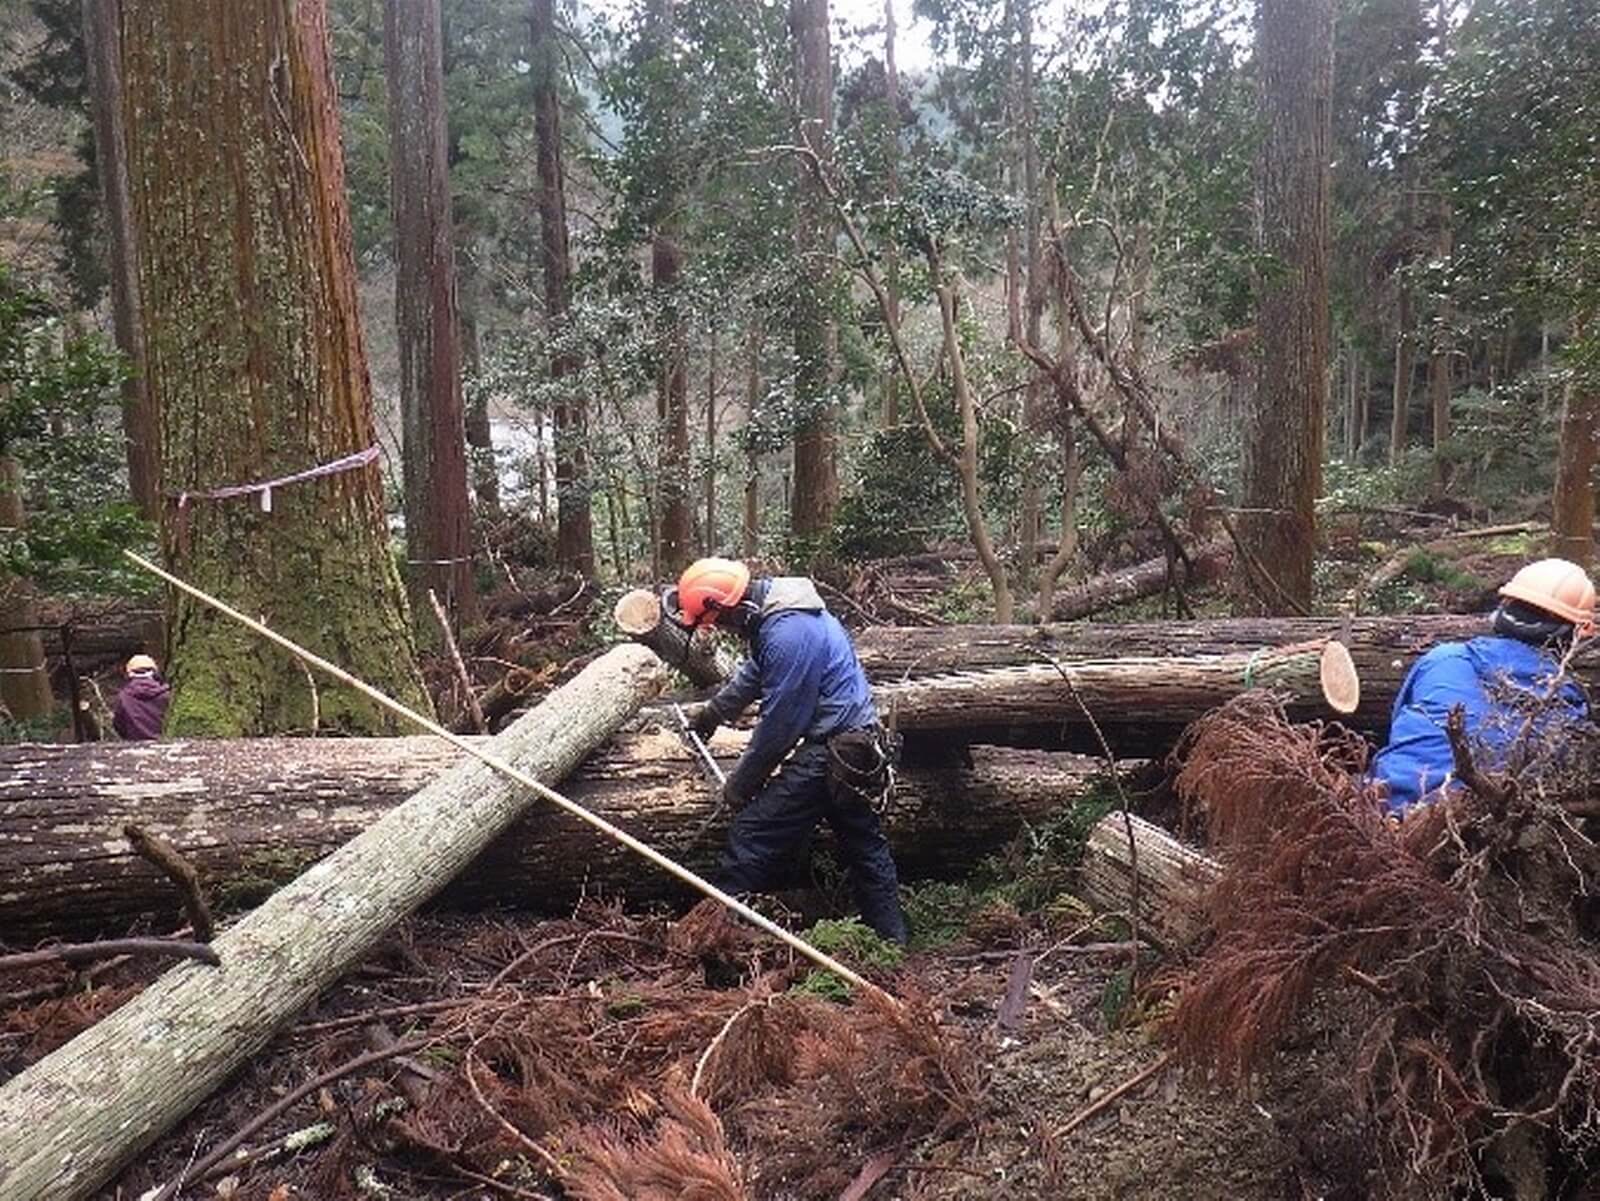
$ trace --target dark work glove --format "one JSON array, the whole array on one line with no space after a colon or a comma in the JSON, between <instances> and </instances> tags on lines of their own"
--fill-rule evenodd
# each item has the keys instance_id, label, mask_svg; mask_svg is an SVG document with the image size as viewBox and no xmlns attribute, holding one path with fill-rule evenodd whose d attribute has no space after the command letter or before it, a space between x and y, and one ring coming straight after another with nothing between
<instances>
[{"instance_id":1,"label":"dark work glove","mask_svg":"<svg viewBox=\"0 0 1600 1201\"><path fill-rule=\"evenodd\" d=\"M746 803L745 799L738 791L731 782L725 782L722 787L721 794L721 804L731 813L737 813Z\"/></svg>"},{"instance_id":2,"label":"dark work glove","mask_svg":"<svg viewBox=\"0 0 1600 1201\"><path fill-rule=\"evenodd\" d=\"M708 703L702 707L700 711L691 723L692 731L703 741L708 741L722 722L720 715L714 705Z\"/></svg>"}]
</instances>

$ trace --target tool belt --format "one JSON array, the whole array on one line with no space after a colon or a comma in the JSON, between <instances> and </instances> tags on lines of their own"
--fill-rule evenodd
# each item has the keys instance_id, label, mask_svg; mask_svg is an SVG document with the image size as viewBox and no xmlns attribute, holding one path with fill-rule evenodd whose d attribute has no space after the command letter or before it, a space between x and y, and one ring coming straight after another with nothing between
<instances>
[{"instance_id":1,"label":"tool belt","mask_svg":"<svg viewBox=\"0 0 1600 1201\"><path fill-rule=\"evenodd\" d=\"M828 785L831 798L836 805L854 801L865 803L878 813L882 813L892 792L899 756L899 738L889 733L878 722L871 725L837 732L826 739Z\"/></svg>"}]
</instances>

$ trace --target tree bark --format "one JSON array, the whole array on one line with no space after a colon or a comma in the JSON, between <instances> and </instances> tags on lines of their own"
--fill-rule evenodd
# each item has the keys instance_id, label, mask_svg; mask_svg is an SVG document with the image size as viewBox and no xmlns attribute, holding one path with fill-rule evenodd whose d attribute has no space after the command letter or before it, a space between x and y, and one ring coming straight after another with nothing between
<instances>
[{"instance_id":1,"label":"tree bark","mask_svg":"<svg viewBox=\"0 0 1600 1201\"><path fill-rule=\"evenodd\" d=\"M456 300L454 237L448 169L439 0L409 0L383 5L396 271L395 301L398 343L408 590L412 616L421 642L434 643L438 637L427 597L430 590L440 597L457 626L476 619L477 605L473 578L459 319Z\"/></svg>"},{"instance_id":2,"label":"tree bark","mask_svg":"<svg viewBox=\"0 0 1600 1201\"><path fill-rule=\"evenodd\" d=\"M266 1044L278 1027L354 964L396 923L458 874L499 834L535 804L528 791L474 760L447 772L279 892L212 944L224 963L220 970L187 963L168 972L133 1000L10 1081L0 1092L0 1196L76 1199L90 1195L145 1145L160 1136ZM665 682L660 662L645 649L624 645L595 663L491 744L497 753L550 784L562 779ZM178 831L155 830L183 850Z\"/></svg>"},{"instance_id":3,"label":"tree bark","mask_svg":"<svg viewBox=\"0 0 1600 1201\"><path fill-rule=\"evenodd\" d=\"M153 522L160 520L160 425L144 381L142 333L138 308L138 264L128 185L123 119L122 76L118 49L120 0L83 0L84 54L96 162L109 245L109 282L115 346L128 360L129 374L122 384L122 420L131 495L142 516Z\"/></svg>"},{"instance_id":4,"label":"tree bark","mask_svg":"<svg viewBox=\"0 0 1600 1201\"><path fill-rule=\"evenodd\" d=\"M900 85L896 54L897 26L893 0L884 0L884 57L886 124L884 132L886 167L886 195L891 203L898 201L900 195L899 174L900 150ZM894 239L887 239L884 246L885 286L890 320L897 326L900 319L900 250ZM881 374L882 393L880 423L882 428L891 429L900 423L898 366L892 363Z\"/></svg>"},{"instance_id":5,"label":"tree bark","mask_svg":"<svg viewBox=\"0 0 1600 1201\"><path fill-rule=\"evenodd\" d=\"M120 933L142 921L160 929L182 921L178 898L164 877L120 842L122 825L132 822L167 840L197 868L214 902L234 907L252 904L401 805L409 794L464 763L463 755L439 739L414 737L386 739L263 739L244 744L216 741L0 747L0 926L18 943L69 933ZM909 768L900 774L885 819L903 875L959 874L1017 833L1080 796L1104 766L1092 758L980 746L970 767ZM510 825L438 896L441 904L469 908L507 904L564 914L584 895L615 893L633 904L683 898L686 890L664 874L640 870L637 859L567 814L541 812ZM713 793L678 736L664 731L618 737L583 763L564 787L569 797L697 868L713 867L724 843L728 814L695 837L713 809ZM746 739L741 732L719 731L713 749L726 766Z\"/></svg>"},{"instance_id":6,"label":"tree bark","mask_svg":"<svg viewBox=\"0 0 1600 1201\"><path fill-rule=\"evenodd\" d=\"M1558 555L1588 568L1594 560L1594 526L1595 506L1592 478L1596 459L1596 439L1600 432L1600 392L1588 387L1583 380L1568 380L1565 392L1552 511L1553 551Z\"/></svg>"},{"instance_id":7,"label":"tree bark","mask_svg":"<svg viewBox=\"0 0 1600 1201\"><path fill-rule=\"evenodd\" d=\"M1356 729L1383 737L1401 681L1417 655L1440 642L1462 640L1490 632L1485 616L1403 616L1342 619L1258 618L1033 626L873 627L856 638L858 656L873 681L886 683L927 675L1042 663L1041 652L1065 664L1167 655L1248 655L1260 649L1331 637L1340 639L1349 649L1363 685L1358 712L1340 720ZM1583 654L1573 664L1578 680L1600 687L1600 656ZM1150 718L1151 742L1140 754L1154 754L1179 730ZM1096 717L1118 740L1138 734L1111 727L1125 718L1097 711Z\"/></svg>"},{"instance_id":8,"label":"tree bark","mask_svg":"<svg viewBox=\"0 0 1600 1201\"><path fill-rule=\"evenodd\" d=\"M676 220L663 220L653 235L651 251L652 281L663 316L657 386L658 412L662 439L659 466L661 504L660 557L662 572L675 578L695 555L691 504L688 381L686 334L676 295L682 271L682 253L674 231Z\"/></svg>"},{"instance_id":9,"label":"tree bark","mask_svg":"<svg viewBox=\"0 0 1600 1201\"><path fill-rule=\"evenodd\" d=\"M551 373L557 384L554 422L558 565L588 577L595 574L587 438L587 408L581 389L559 383L578 369L574 356L559 349L570 306L570 255L565 204L565 176L562 161L559 85L560 48L555 37L554 0L532 0L531 16L538 199L547 327L552 346Z\"/></svg>"},{"instance_id":10,"label":"tree bark","mask_svg":"<svg viewBox=\"0 0 1600 1201\"><path fill-rule=\"evenodd\" d=\"M1266 125L1258 166L1258 249L1275 264L1275 273L1259 283L1257 320L1261 349L1255 410L1246 436L1240 530L1253 557L1270 579L1257 581L1256 592L1271 613L1310 608L1316 536L1315 499L1320 495L1329 328L1327 263L1333 35L1332 0L1263 0L1257 19L1257 59Z\"/></svg>"},{"instance_id":11,"label":"tree bark","mask_svg":"<svg viewBox=\"0 0 1600 1201\"><path fill-rule=\"evenodd\" d=\"M26 720L46 718L55 710L41 632L31 628L39 623L30 583L0 571L0 703L12 718ZM0 451L0 529L22 529L26 522L21 469L14 459Z\"/></svg>"},{"instance_id":12,"label":"tree bark","mask_svg":"<svg viewBox=\"0 0 1600 1201\"><path fill-rule=\"evenodd\" d=\"M130 196L138 246L147 385L162 421L163 483L178 499L164 508L163 550L168 567L407 703L427 709L401 586L389 549L378 462L226 500L195 495L222 486L262 483L343 459L376 446L370 388L362 342L323 0L270 0L196 7L185 0L123 0L121 51ZM330 685L315 700L300 664L190 600L177 599L169 626L174 696L166 727L174 734L237 735L309 729L319 702L321 726L357 732L391 731L396 720L357 693Z\"/></svg>"},{"instance_id":13,"label":"tree bark","mask_svg":"<svg viewBox=\"0 0 1600 1201\"><path fill-rule=\"evenodd\" d=\"M1396 270L1397 304L1395 350L1389 454L1389 466L1399 466L1406 449L1414 362L1412 295L1408 264L1403 260ZM1404 235L1408 247L1413 234L1415 198L1415 186L1407 169L1402 172L1404 227Z\"/></svg>"},{"instance_id":14,"label":"tree bark","mask_svg":"<svg viewBox=\"0 0 1600 1201\"><path fill-rule=\"evenodd\" d=\"M1198 850L1181 843L1160 827L1132 815L1125 821L1119 812L1103 817L1090 831L1078 880L1083 899L1101 910L1133 913L1135 892L1140 935L1171 953L1181 952L1193 946L1207 931L1211 924L1203 902L1221 873L1221 866Z\"/></svg>"},{"instance_id":15,"label":"tree bark","mask_svg":"<svg viewBox=\"0 0 1600 1201\"><path fill-rule=\"evenodd\" d=\"M1050 611L1050 620L1061 622L1076 620L1131 601L1158 595L1174 582L1183 587L1202 585L1223 578L1231 568L1233 558L1231 544L1217 543L1194 551L1187 575L1181 565L1175 566L1164 556L1098 576L1055 596Z\"/></svg>"},{"instance_id":16,"label":"tree bark","mask_svg":"<svg viewBox=\"0 0 1600 1201\"><path fill-rule=\"evenodd\" d=\"M799 175L795 243L802 275L796 287L794 329L796 360L795 385L796 416L791 530L811 548L831 527L839 497L835 423L831 392L835 375L836 331L828 312L834 225L830 200L808 163L796 164ZM799 104L799 143L810 147L827 170L831 155L833 113L828 0L790 0L789 16L795 51Z\"/></svg>"},{"instance_id":17,"label":"tree bark","mask_svg":"<svg viewBox=\"0 0 1600 1201\"><path fill-rule=\"evenodd\" d=\"M499 482L488 405L488 390L478 381L481 371L480 331L478 321L477 276L469 258L466 266L460 270L460 296L459 317L464 383L466 389L464 425L472 477L473 492L479 507L486 516L494 517L500 514Z\"/></svg>"}]
</instances>

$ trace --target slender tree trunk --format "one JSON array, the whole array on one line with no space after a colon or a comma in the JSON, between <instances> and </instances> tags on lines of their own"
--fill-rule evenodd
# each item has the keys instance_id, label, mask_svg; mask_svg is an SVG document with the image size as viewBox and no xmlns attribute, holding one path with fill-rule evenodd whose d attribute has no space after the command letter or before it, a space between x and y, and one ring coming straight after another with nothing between
<instances>
[{"instance_id":1,"label":"slender tree trunk","mask_svg":"<svg viewBox=\"0 0 1600 1201\"><path fill-rule=\"evenodd\" d=\"M1035 621L1046 622L1053 608L1054 591L1062 575L1077 558L1079 543L1076 521L1076 506L1081 476L1081 465L1077 446L1073 412L1068 404L1058 404L1055 416L1056 435L1061 448L1061 512L1060 537L1056 551L1039 575ZM1076 372L1077 368L1072 356L1072 339L1067 315L1058 309L1054 315L1057 331L1057 361L1063 371ZM1029 345L1037 345L1037 340L1030 340Z\"/></svg>"},{"instance_id":2,"label":"slender tree trunk","mask_svg":"<svg viewBox=\"0 0 1600 1201\"><path fill-rule=\"evenodd\" d=\"M1360 450L1361 422L1358 406L1358 391L1359 369L1358 353L1354 346L1347 345L1343 357L1345 368L1341 382L1344 392L1344 446L1346 462L1355 463Z\"/></svg>"},{"instance_id":3,"label":"slender tree trunk","mask_svg":"<svg viewBox=\"0 0 1600 1201\"><path fill-rule=\"evenodd\" d=\"M1396 273L1397 299L1396 333L1389 456L1390 466L1398 466L1406 450L1414 358L1412 300L1412 290L1407 266L1403 263ZM1409 242L1414 222L1414 188L1407 173L1405 206L1405 236Z\"/></svg>"},{"instance_id":4,"label":"slender tree trunk","mask_svg":"<svg viewBox=\"0 0 1600 1201\"><path fill-rule=\"evenodd\" d=\"M1451 327L1454 317L1454 306L1447 295L1441 299L1430 350L1428 381L1432 427L1432 445L1440 484L1447 483L1445 462L1443 452L1451 431L1452 369L1454 348ZM1448 261L1453 251L1453 235L1450 209L1447 201L1441 198L1438 209L1439 228L1435 254L1440 261Z\"/></svg>"},{"instance_id":5,"label":"slender tree trunk","mask_svg":"<svg viewBox=\"0 0 1600 1201\"><path fill-rule=\"evenodd\" d=\"M704 485L704 551L707 555L714 554L718 545L718 535L716 515L717 484L717 334L714 328L709 334L705 422L706 444L706 469Z\"/></svg>"},{"instance_id":6,"label":"slender tree trunk","mask_svg":"<svg viewBox=\"0 0 1600 1201\"><path fill-rule=\"evenodd\" d=\"M1366 445L1370 436L1371 404L1371 370L1363 355L1358 362L1356 379L1358 415L1357 454Z\"/></svg>"},{"instance_id":7,"label":"slender tree trunk","mask_svg":"<svg viewBox=\"0 0 1600 1201\"><path fill-rule=\"evenodd\" d=\"M758 553L760 540L760 455L756 438L747 435L745 442L745 476L743 494L741 553L744 558L751 559ZM761 358L762 340L759 327L753 325L749 340L745 397L746 421L753 435L761 391Z\"/></svg>"},{"instance_id":8,"label":"slender tree trunk","mask_svg":"<svg viewBox=\"0 0 1600 1201\"><path fill-rule=\"evenodd\" d=\"M1023 292L1020 318L1028 345L1040 345L1045 294L1041 245L1041 214L1033 69L1033 0L1010 0L1011 18L1017 49L1013 87L1014 168L1020 166L1025 213L1022 272ZM1024 479L1020 499L1020 557L1025 578L1032 578L1043 523L1044 493L1040 472L1030 470ZM1023 426L1030 440L1047 434L1044 410L1044 381L1038 368L1029 362L1023 401Z\"/></svg>"},{"instance_id":9,"label":"slender tree trunk","mask_svg":"<svg viewBox=\"0 0 1600 1201\"><path fill-rule=\"evenodd\" d=\"M827 293L831 285L833 222L831 203L807 163L798 163L800 196L796 225L796 249L803 277L796 288L794 335L796 354L796 419L791 527L796 536L813 544L830 530L839 494L836 457L835 415L832 400L837 332L828 314ZM827 164L831 156L832 120L832 83L827 0L790 0L790 26L795 43L800 107L798 138Z\"/></svg>"},{"instance_id":10,"label":"slender tree trunk","mask_svg":"<svg viewBox=\"0 0 1600 1201\"><path fill-rule=\"evenodd\" d=\"M557 558L559 565L588 577L595 573L587 446L587 406L580 388L563 385L559 382L575 372L578 364L572 355L559 349L570 305L570 261L562 157L559 87L560 50L555 35L554 0L532 0L531 17L538 197L547 324L552 346L551 373L557 384L554 408L555 472L557 511Z\"/></svg>"},{"instance_id":11,"label":"slender tree trunk","mask_svg":"<svg viewBox=\"0 0 1600 1201\"><path fill-rule=\"evenodd\" d=\"M478 279L469 258L460 272L460 326L464 384L472 382L466 390L465 431L471 468L473 493L482 512L492 517L500 513L499 480L493 445L487 389L477 382L482 370L481 337L478 320ZM462 263L462 256L457 255L458 265Z\"/></svg>"},{"instance_id":12,"label":"slender tree trunk","mask_svg":"<svg viewBox=\"0 0 1600 1201\"><path fill-rule=\"evenodd\" d=\"M900 87L896 56L897 27L893 0L884 0L885 36L884 50L886 119L885 142L887 169L887 193L891 203L899 198L900 120ZM899 249L892 238L885 245L885 280L892 320L898 325L900 309L900 268ZM899 422L899 379L897 366L892 364L883 372L881 422L883 429L894 428Z\"/></svg>"},{"instance_id":13,"label":"slender tree trunk","mask_svg":"<svg viewBox=\"0 0 1600 1201\"><path fill-rule=\"evenodd\" d=\"M164 509L164 556L175 571L402 700L426 710L401 583L388 547L379 465L373 458L327 475L223 500L198 495L223 486L264 483L377 448L363 344L323 0L268 0L197 7L185 0L123 0L122 70L129 190L139 256L147 387L162 421L163 486L189 498ZM355 692L327 686L316 696L299 664L272 646L244 638L232 622L179 598L169 621L174 696L166 727L173 734L246 735L323 727L375 733L394 729L394 719Z\"/></svg>"},{"instance_id":14,"label":"slender tree trunk","mask_svg":"<svg viewBox=\"0 0 1600 1201\"><path fill-rule=\"evenodd\" d=\"M1578 381L1569 380L1565 393L1553 504L1552 527L1554 553L1588 568L1593 561L1593 532L1595 505L1592 478L1597 456L1596 440L1600 433L1600 393Z\"/></svg>"},{"instance_id":15,"label":"slender tree trunk","mask_svg":"<svg viewBox=\"0 0 1600 1201\"><path fill-rule=\"evenodd\" d=\"M1258 246L1282 271L1259 285L1258 322L1262 351L1255 408L1245 442L1242 532L1252 553L1273 578L1259 590L1274 613L1311 604L1316 528L1314 504L1320 492L1328 347L1327 263L1332 62L1332 0L1264 0L1258 12L1257 49L1266 130L1259 160Z\"/></svg>"},{"instance_id":16,"label":"slender tree trunk","mask_svg":"<svg viewBox=\"0 0 1600 1201\"><path fill-rule=\"evenodd\" d=\"M12 718L26 720L48 717L55 708L41 632L31 628L39 622L29 583L0 571L0 703ZM21 470L14 459L0 451L0 530L23 528L26 522Z\"/></svg>"},{"instance_id":17,"label":"slender tree trunk","mask_svg":"<svg viewBox=\"0 0 1600 1201\"><path fill-rule=\"evenodd\" d=\"M659 227L654 235L651 254L652 282L664 311L660 365L657 380L658 413L662 440L659 461L660 497L660 557L663 571L674 576L693 559L694 549L690 475L691 471L686 333L674 294L680 285L682 256L676 236L669 228Z\"/></svg>"},{"instance_id":18,"label":"slender tree trunk","mask_svg":"<svg viewBox=\"0 0 1600 1201\"><path fill-rule=\"evenodd\" d=\"M447 156L439 0L410 0L384 4L384 37L396 258L396 320L398 337L408 585L412 615L422 642L438 638L427 593L437 594L458 626L475 619L477 608L471 560L471 536L452 217Z\"/></svg>"},{"instance_id":19,"label":"slender tree trunk","mask_svg":"<svg viewBox=\"0 0 1600 1201\"><path fill-rule=\"evenodd\" d=\"M159 416L153 411L144 379L142 333L137 305L138 283L137 253L129 201L122 104L122 82L118 43L120 35L120 0L83 0L85 62L96 159L109 245L109 277L114 339L119 351L128 359L130 374L122 386L122 417L131 495L142 516L151 521L159 521L160 465Z\"/></svg>"}]
</instances>

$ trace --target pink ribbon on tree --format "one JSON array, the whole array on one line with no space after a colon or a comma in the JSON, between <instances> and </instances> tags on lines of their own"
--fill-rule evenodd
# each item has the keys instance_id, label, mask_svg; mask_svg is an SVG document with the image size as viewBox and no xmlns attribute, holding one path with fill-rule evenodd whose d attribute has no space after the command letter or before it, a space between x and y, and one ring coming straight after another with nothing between
<instances>
[{"instance_id":1,"label":"pink ribbon on tree","mask_svg":"<svg viewBox=\"0 0 1600 1201\"><path fill-rule=\"evenodd\" d=\"M259 494L261 511L269 514L272 510L272 490L288 485L328 476L363 467L375 461L380 453L380 447L376 443L366 449L300 472L264 481L228 486L202 491L182 491L177 494L177 506L182 511L191 499L217 500Z\"/></svg>"}]
</instances>

